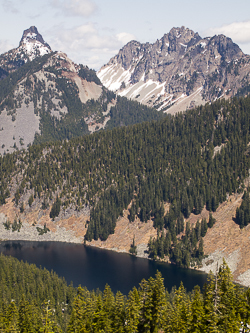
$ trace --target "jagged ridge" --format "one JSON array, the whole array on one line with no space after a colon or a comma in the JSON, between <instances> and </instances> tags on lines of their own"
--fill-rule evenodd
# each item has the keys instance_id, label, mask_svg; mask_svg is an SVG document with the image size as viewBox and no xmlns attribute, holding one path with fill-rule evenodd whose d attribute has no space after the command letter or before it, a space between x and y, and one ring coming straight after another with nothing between
<instances>
[{"instance_id":1,"label":"jagged ridge","mask_svg":"<svg viewBox=\"0 0 250 333\"><path fill-rule=\"evenodd\" d=\"M237 45L224 35L202 38L196 32L184 27L172 29L159 40L152 44L148 43L142 44L136 41L131 41L121 49L117 55L110 60L108 64L103 66L97 74L100 79L105 86L123 96L134 99L150 106L155 106L160 110L165 110L175 104L169 111L177 111L192 107L223 97L227 98L236 94L238 89L249 84L250 57L244 54Z\"/></svg>"}]
</instances>

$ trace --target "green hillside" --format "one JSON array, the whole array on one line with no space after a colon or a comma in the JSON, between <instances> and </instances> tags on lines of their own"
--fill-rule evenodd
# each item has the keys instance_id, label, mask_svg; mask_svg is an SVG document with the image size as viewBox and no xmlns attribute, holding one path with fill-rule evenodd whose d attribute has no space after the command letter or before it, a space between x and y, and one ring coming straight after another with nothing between
<instances>
[{"instance_id":1,"label":"green hillside","mask_svg":"<svg viewBox=\"0 0 250 333\"><path fill-rule=\"evenodd\" d=\"M159 238L164 227L167 232L163 238L165 248L160 251L159 246L152 247L152 256L167 254L173 261L188 267L191 262L201 260L203 251L201 239L207 228L207 222L196 226L197 230L191 230L190 238L179 244L177 237L183 230L183 219L189 217L191 213L199 214L204 206L211 212L215 211L220 203L226 200L227 195L245 190L243 182L248 175L250 164L248 149L249 131L250 97L227 101L221 100L175 116L169 116L157 121L143 123L96 133L92 135L46 144L32 146L27 151L21 151L0 158L1 176L1 204L10 194L10 179L18 179L15 195L16 206L21 208L22 196L31 189L35 198L42 198L44 205L56 205L52 218L58 216L59 212L70 207L78 211L87 206L90 210L86 240L98 239L105 240L114 230L117 219L131 203L129 219L132 223L136 216L142 221L153 219L155 228L159 229ZM164 216L163 203L171 203L169 212Z\"/></svg>"},{"instance_id":2,"label":"green hillside","mask_svg":"<svg viewBox=\"0 0 250 333\"><path fill-rule=\"evenodd\" d=\"M50 320L53 327L53 332L59 332L61 328L65 333L73 305L73 300L76 294L76 290L72 285L68 286L64 279L60 278L53 272L49 272L48 270L39 268L32 264L21 262L14 258L0 254L0 332L40 332L46 320ZM53 313L50 309L48 313L48 307L53 309Z\"/></svg>"}]
</instances>

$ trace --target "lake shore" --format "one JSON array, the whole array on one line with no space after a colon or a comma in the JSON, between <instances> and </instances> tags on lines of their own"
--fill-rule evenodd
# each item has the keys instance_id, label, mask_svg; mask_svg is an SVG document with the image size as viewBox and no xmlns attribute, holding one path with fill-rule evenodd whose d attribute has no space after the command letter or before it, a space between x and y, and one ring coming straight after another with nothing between
<instances>
[{"instance_id":1,"label":"lake shore","mask_svg":"<svg viewBox=\"0 0 250 333\"><path fill-rule=\"evenodd\" d=\"M3 223L6 222L6 218L4 214L0 213L0 241L26 241L45 242L49 241L56 242L62 242L80 244L84 244L84 236L76 236L74 232L61 226L56 226L56 230L52 232L49 231L43 234L39 234L37 227L41 228L41 225L31 225L25 222L23 222L20 232L6 229ZM225 254L217 251L216 253L213 253L203 260L201 269L191 268L208 274L211 271L215 273L218 265L222 264L223 257L226 261L233 273L237 267L238 251L229 257L225 256ZM85 244L92 247L114 251L118 253L129 253L128 250L109 244L104 243L100 241L92 241ZM250 287L250 270L248 270L235 279L235 282L242 284L243 286ZM149 259L146 252L147 248L147 243L141 243L137 245L137 257Z\"/></svg>"},{"instance_id":2,"label":"lake shore","mask_svg":"<svg viewBox=\"0 0 250 333\"><path fill-rule=\"evenodd\" d=\"M51 232L49 231L43 234L39 234L37 227L42 228L42 226L38 224L36 225L31 225L25 222L23 222L22 226L19 232L15 231L13 232L11 228L7 231L3 223L6 221L4 214L0 213L0 241L7 240L39 241L55 241L62 242L75 243L80 244L84 242L84 237L76 237L72 231L67 229L63 227L56 227L56 232Z\"/></svg>"}]
</instances>

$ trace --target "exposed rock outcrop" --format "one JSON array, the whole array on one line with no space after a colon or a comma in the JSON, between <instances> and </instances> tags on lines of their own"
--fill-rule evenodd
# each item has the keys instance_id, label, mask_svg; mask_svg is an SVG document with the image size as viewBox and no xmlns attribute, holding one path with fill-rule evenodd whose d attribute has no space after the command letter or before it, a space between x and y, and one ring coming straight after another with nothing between
<instances>
[{"instance_id":1,"label":"exposed rock outcrop","mask_svg":"<svg viewBox=\"0 0 250 333\"><path fill-rule=\"evenodd\" d=\"M189 108L223 97L227 98L233 96L239 88L249 83L250 57L244 54L238 46L229 38L223 35L201 38L199 34L185 27L173 28L159 40L152 44L148 43L142 44L136 41L131 41L120 50L118 54L99 70L97 75L105 86L121 95L138 101L144 104L172 113L179 111L184 111Z\"/></svg>"}]
</instances>

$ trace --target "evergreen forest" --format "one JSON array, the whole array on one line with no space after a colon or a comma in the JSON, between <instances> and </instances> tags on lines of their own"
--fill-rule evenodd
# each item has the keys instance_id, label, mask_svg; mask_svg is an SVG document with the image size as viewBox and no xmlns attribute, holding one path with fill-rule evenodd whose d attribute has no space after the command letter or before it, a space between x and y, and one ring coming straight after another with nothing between
<instances>
[{"instance_id":1,"label":"evergreen forest","mask_svg":"<svg viewBox=\"0 0 250 333\"><path fill-rule=\"evenodd\" d=\"M41 200L41 209L52 208L50 217L54 219L68 208L80 212L86 208L90 209L90 218L87 223L86 241L96 239L106 240L114 231L117 219L123 215L124 209L129 209L129 219L132 224L136 217L145 223L151 218L158 233L158 240L152 240L149 245L150 255L154 258L168 255L171 261L186 267L200 262L203 256L203 240L207 228L214 224L212 212L233 193L242 193L245 189L244 180L249 176L250 160L249 155L250 97L227 100L223 99L174 116L166 116L160 120L141 123L129 126L123 126L82 137L30 146L27 151L20 151L0 157L0 201L2 205L9 196L13 196L16 207L25 212L24 197L27 193L35 200ZM199 221L196 226L186 223L191 213L198 215L204 207L211 213L208 221ZM164 206L167 202L169 210L165 213Z\"/></svg>"},{"instance_id":2,"label":"evergreen forest","mask_svg":"<svg viewBox=\"0 0 250 333\"><path fill-rule=\"evenodd\" d=\"M242 200L243 198L243 200L240 207L237 208L236 213L235 222L239 225L241 229L247 226L250 222L250 206L249 189L246 193L245 191Z\"/></svg>"},{"instance_id":3,"label":"evergreen forest","mask_svg":"<svg viewBox=\"0 0 250 333\"><path fill-rule=\"evenodd\" d=\"M27 263L21 262L14 258L0 254L0 332L28 332L51 332L48 328L43 328L47 325L51 325L52 332L65 332L72 311L74 299L76 295L76 291L72 284L68 286L65 280L57 276L54 272L50 272L46 269L38 268L33 264L31 265Z\"/></svg>"},{"instance_id":4,"label":"evergreen forest","mask_svg":"<svg viewBox=\"0 0 250 333\"><path fill-rule=\"evenodd\" d=\"M157 272L156 276L147 280L142 280L138 288L134 287L127 296L118 291L115 295L107 284L104 290L89 291L86 287L80 286L76 289L72 286L67 286L64 280L58 277L55 273L21 262L13 258L0 255L0 332L25 332L29 333L36 332L82 332L91 333L116 332L125 333L202 332L225 332L229 333L242 332L249 332L250 308L250 290L234 284L230 270L224 261L215 275L209 274L207 282L201 291L197 285L191 292L187 293L182 283L179 288L173 287L171 291L166 290L161 273Z\"/></svg>"}]
</instances>

